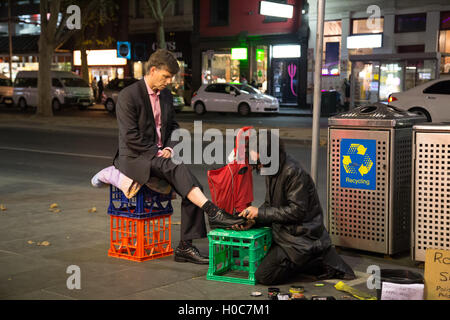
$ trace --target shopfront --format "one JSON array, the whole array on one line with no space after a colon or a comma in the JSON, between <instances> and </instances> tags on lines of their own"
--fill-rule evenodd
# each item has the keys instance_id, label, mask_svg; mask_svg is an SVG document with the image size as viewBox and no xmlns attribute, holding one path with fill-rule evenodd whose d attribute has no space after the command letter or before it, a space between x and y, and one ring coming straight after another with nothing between
<instances>
[{"instance_id":1,"label":"shopfront","mask_svg":"<svg viewBox=\"0 0 450 320\"><path fill-rule=\"evenodd\" d=\"M288 105L297 105L298 97L300 54L300 45L294 44L285 44L263 45L256 45L243 46L232 48L223 48L211 50L204 50L201 55L202 68L201 79L203 84L233 82L247 83L257 88L262 92L269 94L277 98L281 104Z\"/></svg>"},{"instance_id":2,"label":"shopfront","mask_svg":"<svg viewBox=\"0 0 450 320\"><path fill-rule=\"evenodd\" d=\"M354 55L349 57L351 64L351 107L378 102L376 101L386 102L391 93L404 91L428 81L439 77L441 57L440 53L406 53L404 54L385 54L363 55Z\"/></svg>"},{"instance_id":3,"label":"shopfront","mask_svg":"<svg viewBox=\"0 0 450 320\"><path fill-rule=\"evenodd\" d=\"M107 49L103 50L86 50L89 75L89 81L91 84L95 77L97 81L101 78L104 84L106 84L113 79L117 78L121 79L125 76L127 65L127 59L117 57L117 49ZM81 54L80 50L75 50L73 53L73 63L75 72L81 74Z\"/></svg>"},{"instance_id":4,"label":"shopfront","mask_svg":"<svg viewBox=\"0 0 450 320\"><path fill-rule=\"evenodd\" d=\"M19 71L35 71L39 70L38 53L34 54L21 54L12 56L12 80L14 80L16 76ZM53 57L51 69L53 70L70 71L72 70L71 55L70 53L55 53ZM9 55L0 55L0 73L10 78L9 63Z\"/></svg>"}]
</instances>

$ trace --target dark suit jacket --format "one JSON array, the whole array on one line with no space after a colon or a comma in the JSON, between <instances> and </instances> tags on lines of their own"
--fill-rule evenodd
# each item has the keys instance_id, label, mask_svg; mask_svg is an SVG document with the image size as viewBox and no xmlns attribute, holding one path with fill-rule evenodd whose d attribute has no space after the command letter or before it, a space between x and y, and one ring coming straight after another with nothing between
<instances>
[{"instance_id":1,"label":"dark suit jacket","mask_svg":"<svg viewBox=\"0 0 450 320\"><path fill-rule=\"evenodd\" d=\"M156 128L150 99L144 79L141 80L125 88L119 93L116 107L116 111L119 133L119 147L113 162L114 166L121 172L130 178L137 181L141 184L145 184L148 180L150 176L151 166L151 161L156 155L158 151ZM172 132L179 127L174 117L173 99L170 90L165 89L160 92L161 120L161 139L163 144L163 148L168 147L173 148L176 143L170 140Z\"/></svg>"}]
</instances>

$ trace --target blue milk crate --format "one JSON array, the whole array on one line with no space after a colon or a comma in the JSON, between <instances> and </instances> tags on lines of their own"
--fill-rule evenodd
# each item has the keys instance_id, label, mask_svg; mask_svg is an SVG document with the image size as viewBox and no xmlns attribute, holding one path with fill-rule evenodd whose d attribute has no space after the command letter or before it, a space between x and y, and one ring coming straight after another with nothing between
<instances>
[{"instance_id":1,"label":"blue milk crate","mask_svg":"<svg viewBox=\"0 0 450 320\"><path fill-rule=\"evenodd\" d=\"M172 199L172 192L166 195L154 191L150 189L145 185L141 187L141 188L135 196L129 199L126 197L122 191L114 186L110 185L110 203L108 209L108 214L118 216L122 216L140 219L164 215L173 213L173 209L171 201Z\"/></svg>"}]
</instances>

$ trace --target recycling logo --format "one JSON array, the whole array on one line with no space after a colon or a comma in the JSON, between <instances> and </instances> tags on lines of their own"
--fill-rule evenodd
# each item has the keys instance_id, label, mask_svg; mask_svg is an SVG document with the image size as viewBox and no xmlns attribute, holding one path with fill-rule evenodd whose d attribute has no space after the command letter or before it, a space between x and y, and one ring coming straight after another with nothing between
<instances>
[{"instance_id":1,"label":"recycling logo","mask_svg":"<svg viewBox=\"0 0 450 320\"><path fill-rule=\"evenodd\" d=\"M341 155L340 159L341 165L341 187L374 190L376 186L376 174L375 170L376 152L376 140L348 139L341 139Z\"/></svg>"}]
</instances>

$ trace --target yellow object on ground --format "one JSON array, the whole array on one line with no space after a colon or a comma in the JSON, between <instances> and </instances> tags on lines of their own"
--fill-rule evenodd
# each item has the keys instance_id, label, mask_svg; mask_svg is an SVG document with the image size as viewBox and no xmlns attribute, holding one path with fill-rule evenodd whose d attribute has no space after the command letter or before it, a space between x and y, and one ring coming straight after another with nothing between
<instances>
[{"instance_id":1,"label":"yellow object on ground","mask_svg":"<svg viewBox=\"0 0 450 320\"><path fill-rule=\"evenodd\" d=\"M377 298L366 293L358 290L352 287L347 285L341 281L335 285L335 288L340 291L346 292L350 294L354 297L360 300L377 300Z\"/></svg>"}]
</instances>

